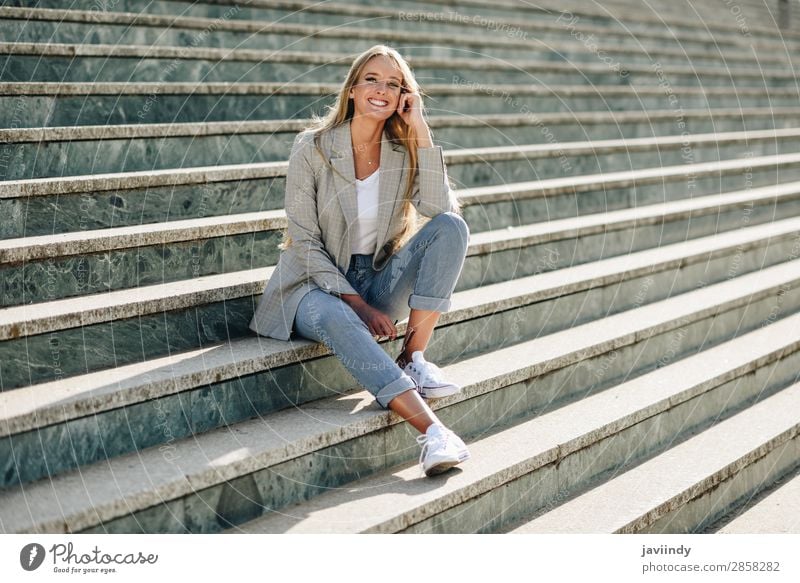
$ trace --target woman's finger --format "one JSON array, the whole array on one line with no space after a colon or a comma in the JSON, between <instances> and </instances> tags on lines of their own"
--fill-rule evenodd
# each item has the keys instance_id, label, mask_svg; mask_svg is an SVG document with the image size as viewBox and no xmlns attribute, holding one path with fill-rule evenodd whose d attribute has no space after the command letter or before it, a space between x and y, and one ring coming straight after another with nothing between
<instances>
[{"instance_id":1,"label":"woman's finger","mask_svg":"<svg viewBox=\"0 0 800 583\"><path fill-rule=\"evenodd\" d=\"M383 326L384 335L391 339L394 339L396 335L396 330L392 324L391 320L387 319L384 323L384 328Z\"/></svg>"},{"instance_id":2,"label":"woman's finger","mask_svg":"<svg viewBox=\"0 0 800 583\"><path fill-rule=\"evenodd\" d=\"M379 326L382 331L387 332L391 331L391 322L385 314L381 313L379 319Z\"/></svg>"}]
</instances>

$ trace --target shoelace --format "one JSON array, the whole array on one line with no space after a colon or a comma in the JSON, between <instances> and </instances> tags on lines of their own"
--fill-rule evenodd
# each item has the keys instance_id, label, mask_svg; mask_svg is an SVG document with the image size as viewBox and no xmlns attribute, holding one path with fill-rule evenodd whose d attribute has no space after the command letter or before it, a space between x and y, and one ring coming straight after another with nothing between
<instances>
[{"instance_id":1,"label":"shoelace","mask_svg":"<svg viewBox=\"0 0 800 583\"><path fill-rule=\"evenodd\" d=\"M424 360L419 365L414 362L410 363L412 370L419 375L419 386L426 386L427 381L430 381L434 384L442 384L442 372L440 368L433 363Z\"/></svg>"}]
</instances>

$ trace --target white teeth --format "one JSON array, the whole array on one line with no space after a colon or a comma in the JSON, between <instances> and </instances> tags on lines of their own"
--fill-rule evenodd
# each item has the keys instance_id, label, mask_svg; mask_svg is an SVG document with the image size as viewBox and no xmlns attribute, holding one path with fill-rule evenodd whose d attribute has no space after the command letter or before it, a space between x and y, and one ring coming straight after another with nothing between
<instances>
[{"instance_id":1,"label":"white teeth","mask_svg":"<svg viewBox=\"0 0 800 583\"><path fill-rule=\"evenodd\" d=\"M379 101L371 99L368 99L369 102L377 106L383 107L384 106L388 105L388 102L386 101Z\"/></svg>"}]
</instances>

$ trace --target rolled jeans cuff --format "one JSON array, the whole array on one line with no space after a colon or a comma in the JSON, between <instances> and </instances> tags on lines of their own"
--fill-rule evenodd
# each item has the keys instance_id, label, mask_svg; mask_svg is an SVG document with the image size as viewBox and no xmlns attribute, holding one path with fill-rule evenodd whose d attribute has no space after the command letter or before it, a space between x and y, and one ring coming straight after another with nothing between
<instances>
[{"instance_id":1,"label":"rolled jeans cuff","mask_svg":"<svg viewBox=\"0 0 800 583\"><path fill-rule=\"evenodd\" d=\"M451 299L434 298L412 294L409 297L408 304L410 308L429 311L442 312L448 312L451 306Z\"/></svg>"},{"instance_id":2,"label":"rolled jeans cuff","mask_svg":"<svg viewBox=\"0 0 800 583\"><path fill-rule=\"evenodd\" d=\"M401 394L411 389L416 389L416 384L412 378L405 374L401 374L403 375L378 391L375 397L380 406L385 409L388 409L389 402Z\"/></svg>"}]
</instances>

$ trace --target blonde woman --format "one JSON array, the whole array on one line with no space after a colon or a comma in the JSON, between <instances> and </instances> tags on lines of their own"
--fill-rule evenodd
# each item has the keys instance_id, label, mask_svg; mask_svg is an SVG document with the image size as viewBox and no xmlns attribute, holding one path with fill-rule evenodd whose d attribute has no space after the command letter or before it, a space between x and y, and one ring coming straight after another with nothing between
<instances>
[{"instance_id":1,"label":"blonde woman","mask_svg":"<svg viewBox=\"0 0 800 583\"><path fill-rule=\"evenodd\" d=\"M288 226L279 261L267 285L250 326L256 333L288 341L292 333L324 343L359 383L374 395L380 406L397 412L423 434L417 438L422 447L420 461L427 476L438 474L470 458L464 442L443 425L421 397L441 397L459 392L461 388L445 379L441 370L423 356L441 312L447 311L466 256L469 231L448 182L441 147L433 145L417 83L405 59L392 48L378 44L356 57L332 108L295 139L289 160L285 202ZM382 337L397 338L396 322L409 317L402 351L395 361L375 341ZM416 231L416 212L431 219Z\"/></svg>"}]
</instances>

